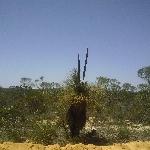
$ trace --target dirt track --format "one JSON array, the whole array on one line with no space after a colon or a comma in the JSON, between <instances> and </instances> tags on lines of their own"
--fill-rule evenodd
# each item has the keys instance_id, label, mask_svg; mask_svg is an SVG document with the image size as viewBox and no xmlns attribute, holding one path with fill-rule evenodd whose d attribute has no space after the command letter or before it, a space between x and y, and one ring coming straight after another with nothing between
<instances>
[{"instance_id":1,"label":"dirt track","mask_svg":"<svg viewBox=\"0 0 150 150\"><path fill-rule=\"evenodd\" d=\"M71 145L69 144L64 147L61 147L58 145L57 144L55 145L44 146L39 144L25 143L11 143L11 142L0 144L0 150L150 150L150 141L146 141L148 142L132 142L124 144L115 144L111 146L102 146L86 145L81 144Z\"/></svg>"}]
</instances>

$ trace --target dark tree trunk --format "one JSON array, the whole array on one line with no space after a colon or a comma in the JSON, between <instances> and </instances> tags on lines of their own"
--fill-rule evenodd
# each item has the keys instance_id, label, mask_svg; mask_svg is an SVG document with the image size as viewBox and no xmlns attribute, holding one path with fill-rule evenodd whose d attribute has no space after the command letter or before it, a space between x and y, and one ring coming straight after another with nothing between
<instances>
[{"instance_id":1,"label":"dark tree trunk","mask_svg":"<svg viewBox=\"0 0 150 150\"><path fill-rule=\"evenodd\" d=\"M86 101L81 101L83 102L80 102L72 104L71 105L67 113L67 119L71 134L71 137L75 137L79 136L80 130L85 126L86 120Z\"/></svg>"}]
</instances>

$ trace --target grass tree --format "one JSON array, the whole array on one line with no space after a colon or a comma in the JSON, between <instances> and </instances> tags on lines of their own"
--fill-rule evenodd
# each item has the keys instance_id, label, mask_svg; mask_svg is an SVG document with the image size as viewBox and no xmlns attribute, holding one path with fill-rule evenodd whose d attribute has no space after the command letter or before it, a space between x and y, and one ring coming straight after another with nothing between
<instances>
[{"instance_id":1,"label":"grass tree","mask_svg":"<svg viewBox=\"0 0 150 150\"><path fill-rule=\"evenodd\" d=\"M86 82L81 81L80 68L80 64L79 53L78 56L78 69L73 71L72 75L71 76L70 80L67 80L70 82L68 82L72 89L74 94L71 98L71 102L67 112L67 123L68 123L71 134L71 137L75 137L79 136L80 130L85 126L86 120L86 109L88 93L88 88ZM85 75L87 62L88 52L88 48L87 51L86 56L84 69L83 74L83 81L85 77Z\"/></svg>"}]
</instances>

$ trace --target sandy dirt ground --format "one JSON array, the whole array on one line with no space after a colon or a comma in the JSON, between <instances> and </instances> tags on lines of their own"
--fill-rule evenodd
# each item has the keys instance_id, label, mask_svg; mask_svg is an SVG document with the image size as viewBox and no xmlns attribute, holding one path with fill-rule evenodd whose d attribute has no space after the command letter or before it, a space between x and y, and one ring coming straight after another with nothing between
<instances>
[{"instance_id":1,"label":"sandy dirt ground","mask_svg":"<svg viewBox=\"0 0 150 150\"><path fill-rule=\"evenodd\" d=\"M140 142L132 142L124 144L116 144L109 146L101 146L89 145L79 144L73 145L69 144L64 147L61 147L58 145L57 144L55 145L44 146L39 144L25 143L16 143L6 142L2 144L0 144L0 150L150 150L150 141L146 141L144 142L138 141Z\"/></svg>"}]
</instances>

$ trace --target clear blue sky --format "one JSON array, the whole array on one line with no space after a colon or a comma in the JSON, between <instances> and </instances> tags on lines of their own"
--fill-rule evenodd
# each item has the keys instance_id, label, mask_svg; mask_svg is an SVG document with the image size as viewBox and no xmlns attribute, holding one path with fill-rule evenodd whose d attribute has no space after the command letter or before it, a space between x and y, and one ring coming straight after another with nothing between
<instances>
[{"instance_id":1,"label":"clear blue sky","mask_svg":"<svg viewBox=\"0 0 150 150\"><path fill-rule=\"evenodd\" d=\"M89 49L89 56L86 76L86 80L94 82L98 76L105 76L117 79L122 82L130 82L134 84L140 83L141 81L137 76L137 70L142 67L150 65L150 0L0 0L0 85L4 87L18 84L21 77L28 77L35 79L43 75L47 81L59 82L65 80L70 71L77 66L77 53L81 53L82 65L87 46Z\"/></svg>"}]
</instances>

